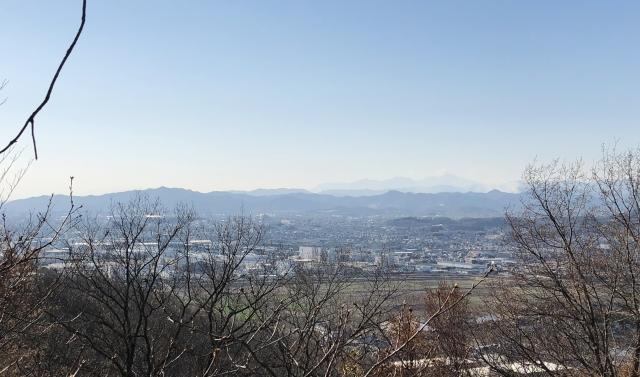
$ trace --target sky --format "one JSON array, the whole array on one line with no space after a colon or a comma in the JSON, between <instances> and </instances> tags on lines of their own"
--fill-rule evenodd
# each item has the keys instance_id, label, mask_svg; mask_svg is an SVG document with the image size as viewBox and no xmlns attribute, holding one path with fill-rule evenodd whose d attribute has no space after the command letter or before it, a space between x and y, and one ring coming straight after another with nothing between
<instances>
[{"instance_id":1,"label":"sky","mask_svg":"<svg viewBox=\"0 0 640 377\"><path fill-rule=\"evenodd\" d=\"M640 144L640 2L634 1L329 1L169 1L89 0L86 28L55 89L53 97L36 122L39 159L31 164L13 197L66 192L70 175L77 194L92 194L162 186L181 187L202 191L286 187L312 188L321 183L401 177L418 178L451 173L494 186L518 179L527 163L555 158L597 160L603 143L629 149ZM43 97L49 81L78 26L81 0L0 1L0 78L9 81L0 98L8 99L0 108L0 140L9 140ZM17 147L23 167L33 156L28 136Z\"/></svg>"}]
</instances>

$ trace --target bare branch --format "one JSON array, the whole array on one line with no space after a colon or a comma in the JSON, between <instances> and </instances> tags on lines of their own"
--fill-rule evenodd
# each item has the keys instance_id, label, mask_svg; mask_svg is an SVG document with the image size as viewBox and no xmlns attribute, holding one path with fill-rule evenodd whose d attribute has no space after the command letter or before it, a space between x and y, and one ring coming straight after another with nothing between
<instances>
[{"instance_id":1,"label":"bare branch","mask_svg":"<svg viewBox=\"0 0 640 377\"><path fill-rule=\"evenodd\" d=\"M69 46L63 58L59 64L53 77L50 83L44 99L42 101L26 120L15 137L7 143L5 147L0 150L0 154L4 153L20 139L27 127L30 127L35 158L37 161L38 157L35 134L35 123L36 117L49 101L56 83L63 68L74 49L85 26L86 14L86 4L87 0L83 0L81 22L73 40Z\"/></svg>"}]
</instances>

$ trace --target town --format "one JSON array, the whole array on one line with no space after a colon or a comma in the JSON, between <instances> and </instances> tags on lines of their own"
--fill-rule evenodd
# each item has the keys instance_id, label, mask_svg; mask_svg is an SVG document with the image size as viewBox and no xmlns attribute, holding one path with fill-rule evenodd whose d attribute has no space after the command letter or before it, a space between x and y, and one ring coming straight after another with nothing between
<instances>
[{"instance_id":1,"label":"town","mask_svg":"<svg viewBox=\"0 0 640 377\"><path fill-rule=\"evenodd\" d=\"M255 220L266 229L263 242L243 258L239 271L262 271L266 266L275 266L274 273L285 274L295 270L295 266L334 265L339 264L355 271L367 271L382 270L402 276L418 276L447 278L480 276L489 269L498 272L507 271L514 263L514 248L504 241L506 226L503 218L457 219L427 217L423 218L409 217L401 218L333 216L292 216L286 217L258 214ZM43 266L51 268L63 268L69 252L58 244L43 251L40 262ZM208 239L189 240L195 254L200 252L215 253L215 241ZM199 219L203 225L225 219ZM65 240L65 245L73 245L79 241L72 238Z\"/></svg>"}]
</instances>

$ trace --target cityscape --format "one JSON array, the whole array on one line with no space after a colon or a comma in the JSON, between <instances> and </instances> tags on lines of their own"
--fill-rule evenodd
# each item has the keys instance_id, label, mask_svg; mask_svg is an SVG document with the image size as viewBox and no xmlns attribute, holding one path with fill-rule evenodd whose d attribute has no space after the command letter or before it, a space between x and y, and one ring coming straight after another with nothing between
<instances>
[{"instance_id":1,"label":"cityscape","mask_svg":"<svg viewBox=\"0 0 640 377\"><path fill-rule=\"evenodd\" d=\"M265 237L261 245L244 257L240 266L240 271L263 270L266 265L274 265L278 274L290 273L299 265L341 265L355 270L366 271L382 270L397 274L399 278L410 276L422 276L433 279L480 276L490 269L496 272L506 271L515 263L514 248L505 242L506 226L503 218L464 219L454 220L447 218L392 218L370 217L359 218L338 216L324 217L281 217L265 215L256 215L255 220L265 228ZM43 251L41 263L50 268L63 268L69 252L63 249L52 247ZM198 239L190 242L195 252L212 248L216 240ZM67 242L73 245L75 240L71 237ZM205 224L215 220L199 220Z\"/></svg>"}]
</instances>

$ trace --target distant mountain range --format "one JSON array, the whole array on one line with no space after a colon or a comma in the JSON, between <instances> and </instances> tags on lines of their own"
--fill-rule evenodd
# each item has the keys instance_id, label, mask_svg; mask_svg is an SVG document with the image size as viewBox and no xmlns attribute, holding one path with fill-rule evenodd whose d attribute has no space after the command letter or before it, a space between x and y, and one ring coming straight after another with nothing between
<instances>
[{"instance_id":1,"label":"distant mountain range","mask_svg":"<svg viewBox=\"0 0 640 377\"><path fill-rule=\"evenodd\" d=\"M378 180L365 179L352 182L340 183L330 183L317 186L314 191L326 194L341 196L362 196L382 194L389 191L398 191L408 193L418 193L473 192L488 192L494 189L499 189L506 192L519 192L522 184L518 181L508 182L497 187L491 187L479 182L449 174L444 175L429 177L419 180L403 177L396 177L388 179Z\"/></svg>"},{"instance_id":2,"label":"distant mountain range","mask_svg":"<svg viewBox=\"0 0 640 377\"><path fill-rule=\"evenodd\" d=\"M467 192L416 193L395 191L389 191L379 194L352 196L331 195L324 193L314 193L303 190L291 189L259 190L248 192L217 191L205 193L185 189L160 187L155 189L137 190L99 195L80 196L74 197L74 202L83 206L84 210L93 213L105 213L114 202L124 202L140 194L159 199L168 209L180 203L191 205L202 215L213 215L236 214L242 211L246 214L301 215L342 215L355 216L376 215L400 217L405 216L441 216L454 218L473 217L501 217L508 206L518 206L520 194L510 193L494 190L485 193ZM48 195L11 201L5 204L1 211L10 216L17 216L44 209L49 199ZM59 212L67 208L69 197L57 194L53 199L54 208Z\"/></svg>"}]
</instances>

